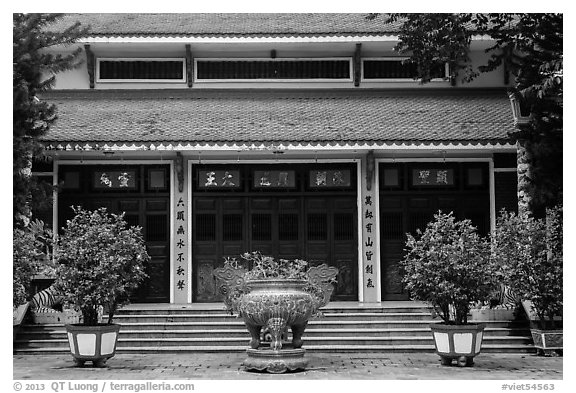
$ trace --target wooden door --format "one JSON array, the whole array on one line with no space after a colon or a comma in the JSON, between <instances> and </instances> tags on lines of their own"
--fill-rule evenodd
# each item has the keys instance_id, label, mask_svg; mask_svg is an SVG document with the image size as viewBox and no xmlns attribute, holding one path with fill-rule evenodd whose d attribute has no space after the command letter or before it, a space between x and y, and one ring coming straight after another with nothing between
<instances>
[{"instance_id":1,"label":"wooden door","mask_svg":"<svg viewBox=\"0 0 576 393\"><path fill-rule=\"evenodd\" d=\"M333 296L333 300L357 300L357 269L357 231L357 221L356 198L349 197L326 196L328 197L308 197L305 201L306 233L305 256L312 266L324 263L337 267L339 271L337 278L336 289Z\"/></svg>"},{"instance_id":2,"label":"wooden door","mask_svg":"<svg viewBox=\"0 0 576 393\"><path fill-rule=\"evenodd\" d=\"M408 294L404 290L402 282L403 274L400 263L405 254L406 232L416 236L418 229L424 231L427 224L439 210L445 213L452 212L458 221L468 217L477 228L482 237L488 234L490 226L490 214L487 181L481 181L475 178L473 185L469 187L468 169L475 170L479 168L483 171L483 176L487 178L487 169L485 164L453 164L449 167L454 170L454 183L452 187L431 189L411 188L409 184L411 165L382 165L380 170L395 170L399 172L390 177L395 181L385 184L382 180L380 186L380 215L379 219L380 231L381 278L381 292L382 300L408 300Z\"/></svg>"},{"instance_id":3,"label":"wooden door","mask_svg":"<svg viewBox=\"0 0 576 393\"><path fill-rule=\"evenodd\" d=\"M68 178L67 174L73 173L78 180L73 187L64 187L59 196L58 220L60 227L64 226L66 221L74 216L70 206L82 206L87 209L91 210L104 207L110 212L116 214L125 213L124 219L130 226L140 226L146 245L147 251L152 259L144 266L149 277L141 283L131 299L134 302L164 303L170 301L170 288L169 284L170 260L169 199L168 166L150 166L142 165L129 167L135 174L135 180L133 189L129 191L113 190L98 190L93 187L93 174L100 169L110 169L105 166L63 166L59 176L63 179ZM149 170L164 174L164 185L150 183ZM116 170L123 167L115 166Z\"/></svg>"},{"instance_id":4,"label":"wooden door","mask_svg":"<svg viewBox=\"0 0 576 393\"><path fill-rule=\"evenodd\" d=\"M240 260L240 255L247 251L259 251L263 254L285 259L305 258L313 266L325 263L339 268L338 282L333 300L357 300L357 244L356 199L352 197L316 197L260 195L258 196L203 196L194 198L193 243L193 275L194 287L193 300L197 302L214 302L222 300L216 289L212 273L216 267L222 266L225 257L235 257Z\"/></svg>"}]
</instances>

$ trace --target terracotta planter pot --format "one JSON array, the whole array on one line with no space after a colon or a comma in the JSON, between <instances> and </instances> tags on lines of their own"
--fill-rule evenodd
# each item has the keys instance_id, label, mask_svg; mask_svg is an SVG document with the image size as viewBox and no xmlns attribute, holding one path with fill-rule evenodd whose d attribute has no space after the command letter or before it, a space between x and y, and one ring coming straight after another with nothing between
<instances>
[{"instance_id":1,"label":"terracotta planter pot","mask_svg":"<svg viewBox=\"0 0 576 393\"><path fill-rule=\"evenodd\" d=\"M266 280L253 280L245 282L251 291L242 297L239 304L239 312L251 334L252 339L250 343L251 348L256 349L260 346L260 332L263 327L269 328L272 338L270 346L272 350L278 350L282 348L281 336L288 326L292 329L293 337L293 348L299 348L303 345L301 338L310 316L317 311L319 303L311 294L305 291L306 281L300 280L278 279L268 279Z\"/></svg>"},{"instance_id":2,"label":"terracotta planter pot","mask_svg":"<svg viewBox=\"0 0 576 393\"><path fill-rule=\"evenodd\" d=\"M106 324L95 326L88 326L73 324L66 327L71 353L74 358L75 362L78 366L83 366L86 361L92 361L95 367L101 367L105 364L106 360L114 356L115 352L120 325L116 324Z\"/></svg>"},{"instance_id":3,"label":"terracotta planter pot","mask_svg":"<svg viewBox=\"0 0 576 393\"><path fill-rule=\"evenodd\" d=\"M534 345L539 355L550 356L556 356L562 354L563 348L563 330L553 330L531 329L531 334L533 339Z\"/></svg>"},{"instance_id":4,"label":"terracotta planter pot","mask_svg":"<svg viewBox=\"0 0 576 393\"><path fill-rule=\"evenodd\" d=\"M453 360L456 359L459 366L472 366L474 357L480 353L485 324L450 325L440 324L430 324L437 353L440 355L443 365L451 365Z\"/></svg>"}]
</instances>

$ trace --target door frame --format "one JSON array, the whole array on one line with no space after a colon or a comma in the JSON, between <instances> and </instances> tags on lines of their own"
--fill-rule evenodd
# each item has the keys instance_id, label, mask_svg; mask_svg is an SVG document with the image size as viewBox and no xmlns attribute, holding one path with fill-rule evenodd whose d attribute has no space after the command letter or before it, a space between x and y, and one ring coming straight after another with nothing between
<instances>
[{"instance_id":1,"label":"door frame","mask_svg":"<svg viewBox=\"0 0 576 393\"><path fill-rule=\"evenodd\" d=\"M187 257L189 262L188 291L188 301L192 304L193 293L194 287L192 254L193 256L192 228L193 210L191 205L194 197L193 176L194 165L217 164L239 165L252 164L319 164L342 163L355 164L357 170L356 183L356 197L358 226L357 231L357 242L358 298L361 302L363 298L363 273L362 246L363 242L362 235L362 206L361 202L362 198L361 177L361 158L341 158L343 159L325 158L287 159L232 159L205 159L185 157L187 161L187 173L186 177L188 196L187 230L189 247Z\"/></svg>"},{"instance_id":2,"label":"door frame","mask_svg":"<svg viewBox=\"0 0 576 393\"><path fill-rule=\"evenodd\" d=\"M169 165L169 197L170 201L169 212L169 267L169 302L174 304L174 245L174 231L172 218L174 217L174 190L175 186L174 181L174 161L171 159L154 159L150 160L142 159L108 159L64 160L54 156L53 166L54 170L53 175L53 186L58 186L58 181L59 167L66 165L94 165L98 166L113 165ZM58 234L58 191L54 188L53 195L53 232Z\"/></svg>"},{"instance_id":3,"label":"door frame","mask_svg":"<svg viewBox=\"0 0 576 393\"><path fill-rule=\"evenodd\" d=\"M376 226L376 237L378 240L376 244L376 251L378 271L381 271L381 255L380 232L380 199L381 193L380 186L380 163L417 163L421 162L432 163L440 163L449 162L462 163L477 162L488 163L489 168L488 177L488 184L490 219L490 232L494 231L496 223L495 198L495 192L494 161L492 157L456 157L434 158L416 158L404 157L402 158L375 158L375 175L374 184L376 185L375 196L375 214L378 219L378 223ZM382 290L380 277L378 277L379 284L378 301L382 301Z\"/></svg>"}]
</instances>

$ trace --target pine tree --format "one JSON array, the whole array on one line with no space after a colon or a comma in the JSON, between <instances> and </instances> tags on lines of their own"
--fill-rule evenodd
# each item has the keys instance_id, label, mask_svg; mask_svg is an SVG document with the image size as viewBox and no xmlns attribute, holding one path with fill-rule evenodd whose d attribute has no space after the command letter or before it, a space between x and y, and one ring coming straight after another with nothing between
<instances>
[{"instance_id":1,"label":"pine tree","mask_svg":"<svg viewBox=\"0 0 576 393\"><path fill-rule=\"evenodd\" d=\"M49 28L63 15L59 14L21 14L13 14L13 215L15 227L27 226L31 216L31 192L38 187L31 175L33 159L43 156L43 150L39 139L47 133L51 124L56 120L56 106L38 100L37 94L50 89L54 83L56 73L78 67L81 63L79 56L82 49L78 48L65 55L50 53L47 49L51 47L72 45L78 38L87 33L87 29L81 28L79 22L59 32L51 32Z\"/></svg>"}]
</instances>

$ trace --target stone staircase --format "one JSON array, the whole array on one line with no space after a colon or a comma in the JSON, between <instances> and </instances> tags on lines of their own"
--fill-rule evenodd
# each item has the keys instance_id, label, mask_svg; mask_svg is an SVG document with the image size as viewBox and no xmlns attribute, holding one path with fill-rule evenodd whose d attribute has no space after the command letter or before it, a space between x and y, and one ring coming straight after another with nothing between
<instances>
[{"instance_id":1,"label":"stone staircase","mask_svg":"<svg viewBox=\"0 0 576 393\"><path fill-rule=\"evenodd\" d=\"M434 321L430 308L418 302L385 302L369 305L352 302L336 302L324 307L322 316L310 320L303 337L305 349L310 351L369 352L434 352L434 345L428 325ZM233 352L243 351L247 348L250 337L241 319L228 314L221 303L208 304L179 305L157 304L132 304L120 310L113 321L122 325L116 353L199 352ZM527 321L487 321L482 352L498 352L529 353L534 352ZM68 342L64 326L60 324L40 325L24 324L14 343L14 353L68 353Z\"/></svg>"}]
</instances>

